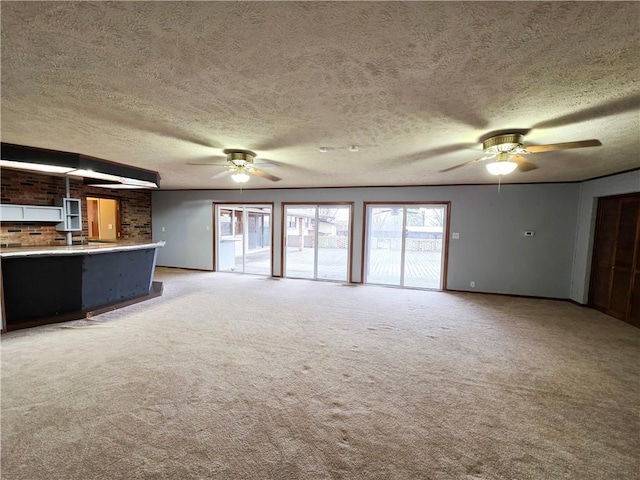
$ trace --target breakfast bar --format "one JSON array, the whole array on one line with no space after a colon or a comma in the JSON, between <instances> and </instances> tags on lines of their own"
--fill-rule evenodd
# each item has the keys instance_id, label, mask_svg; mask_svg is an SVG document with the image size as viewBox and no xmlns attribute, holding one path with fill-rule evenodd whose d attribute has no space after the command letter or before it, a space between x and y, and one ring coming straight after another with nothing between
<instances>
[{"instance_id":1,"label":"breakfast bar","mask_svg":"<svg viewBox=\"0 0 640 480\"><path fill-rule=\"evenodd\" d=\"M153 280L157 251L165 242L98 244L45 247L20 247L3 249L0 253L1 270L0 283L2 298L2 332L31 326L83 318L158 296L162 294L162 284Z\"/></svg>"}]
</instances>

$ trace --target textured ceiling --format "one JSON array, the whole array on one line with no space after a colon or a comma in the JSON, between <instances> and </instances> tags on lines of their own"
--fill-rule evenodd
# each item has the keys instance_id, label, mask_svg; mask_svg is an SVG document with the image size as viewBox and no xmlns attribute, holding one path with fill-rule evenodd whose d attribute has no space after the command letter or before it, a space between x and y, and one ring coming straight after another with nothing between
<instances>
[{"instance_id":1,"label":"textured ceiling","mask_svg":"<svg viewBox=\"0 0 640 480\"><path fill-rule=\"evenodd\" d=\"M386 185L428 185L496 182L480 162L448 172L439 171L482 156L480 137L495 130L526 129L525 144L543 144L598 138L603 146L527 156L539 169L505 176L504 182L575 181L640 167L639 84L640 73L639 2L15 2L2 0L2 142L75 152L160 171L163 188L234 188L229 177L210 179L221 167L187 165L191 162L223 162L222 148L248 148L275 164L268 172L283 178L278 184L254 176L245 188ZM358 153L348 152L349 145L359 145Z\"/></svg>"}]
</instances>

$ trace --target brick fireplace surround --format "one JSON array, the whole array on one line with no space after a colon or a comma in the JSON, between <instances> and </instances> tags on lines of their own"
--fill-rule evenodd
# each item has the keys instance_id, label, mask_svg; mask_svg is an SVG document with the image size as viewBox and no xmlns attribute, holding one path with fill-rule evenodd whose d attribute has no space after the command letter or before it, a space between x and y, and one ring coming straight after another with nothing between
<instances>
[{"instance_id":1,"label":"brick fireplace surround","mask_svg":"<svg viewBox=\"0 0 640 480\"><path fill-rule=\"evenodd\" d=\"M121 240L130 241L148 241L152 240L151 227L151 193L147 190L115 190L86 186L81 180L70 177L70 197L82 199L82 232L73 232L73 243L87 243L88 233L87 208L86 196L119 199L121 209L120 216L122 236ZM27 205L54 206L56 198L65 197L65 177L7 169L2 169L0 173L1 179L1 203ZM0 227L0 247L40 246L66 245L65 233L56 231L55 223L25 222L1 222Z\"/></svg>"}]
</instances>

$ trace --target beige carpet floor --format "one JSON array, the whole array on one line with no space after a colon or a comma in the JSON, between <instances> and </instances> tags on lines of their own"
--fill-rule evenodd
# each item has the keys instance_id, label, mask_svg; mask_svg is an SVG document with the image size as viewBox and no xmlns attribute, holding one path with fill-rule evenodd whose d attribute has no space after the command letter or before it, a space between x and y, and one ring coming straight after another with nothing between
<instances>
[{"instance_id":1,"label":"beige carpet floor","mask_svg":"<svg viewBox=\"0 0 640 480\"><path fill-rule=\"evenodd\" d=\"M255 480L317 479L594 480L635 479L639 476L640 330L595 311L566 302L476 294L435 292L293 280L278 280L246 275L159 269L156 276L166 287L162 297L86 320L7 333L1 341L2 480L224 479Z\"/></svg>"}]
</instances>

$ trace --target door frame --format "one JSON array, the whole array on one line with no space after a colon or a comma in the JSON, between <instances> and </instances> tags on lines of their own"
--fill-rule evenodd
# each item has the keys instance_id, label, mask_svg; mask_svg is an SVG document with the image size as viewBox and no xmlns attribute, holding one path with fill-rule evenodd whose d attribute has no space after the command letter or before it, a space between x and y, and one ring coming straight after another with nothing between
<instances>
[{"instance_id":1,"label":"door frame","mask_svg":"<svg viewBox=\"0 0 640 480\"><path fill-rule=\"evenodd\" d=\"M273 225L274 211L274 202L212 202L212 230L213 236L212 249L213 271L218 271L217 243L218 243L218 221L216 212L218 207L230 206L231 207L269 207L270 209L270 262L270 271L269 276L273 278L274 262L274 229Z\"/></svg>"},{"instance_id":2,"label":"door frame","mask_svg":"<svg viewBox=\"0 0 640 480\"><path fill-rule=\"evenodd\" d=\"M361 278L362 284L366 283L365 271L368 260L367 254L368 238L367 234L369 221L368 207L373 206L391 206L395 205L404 207L409 206L445 206L445 216L443 242L443 249L441 279L439 291L447 291L447 278L449 249L451 205L451 201L388 201L390 202L379 201L363 202L363 220L362 224L363 228L362 233ZM408 287L402 286L399 288L424 289L420 287Z\"/></svg>"},{"instance_id":3,"label":"door frame","mask_svg":"<svg viewBox=\"0 0 640 480\"><path fill-rule=\"evenodd\" d=\"M286 223L287 225L286 210L287 206L311 207L332 206L345 206L349 207L349 242L348 251L347 278L346 282L353 283L352 271L353 257L353 243L354 221L354 201L322 202L312 202L282 202L281 207L281 250L280 267L281 277L285 278L286 235ZM317 234L317 226L316 228L316 236Z\"/></svg>"}]
</instances>

